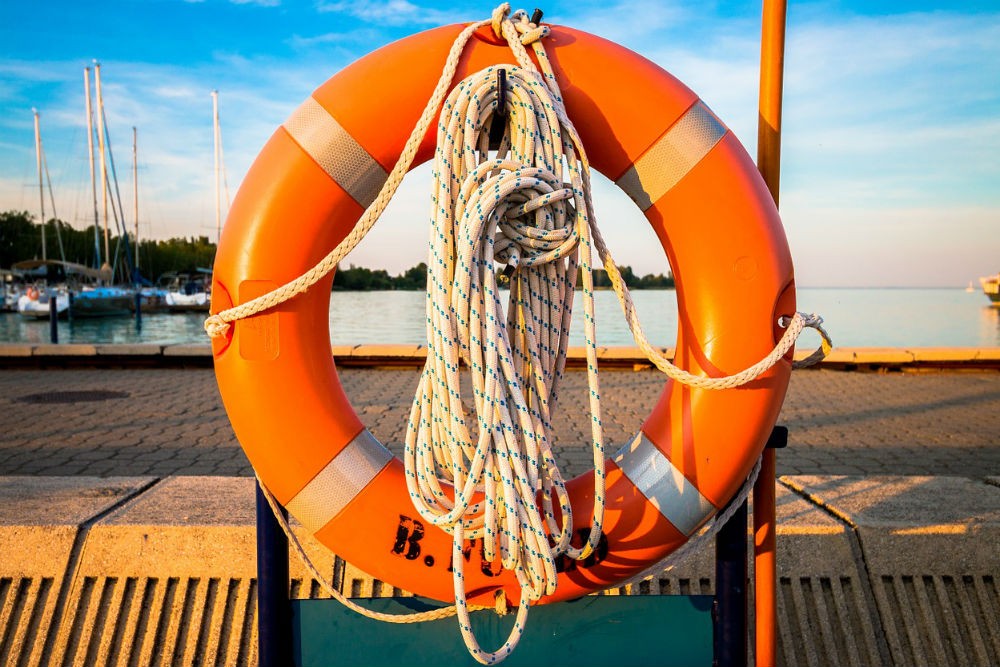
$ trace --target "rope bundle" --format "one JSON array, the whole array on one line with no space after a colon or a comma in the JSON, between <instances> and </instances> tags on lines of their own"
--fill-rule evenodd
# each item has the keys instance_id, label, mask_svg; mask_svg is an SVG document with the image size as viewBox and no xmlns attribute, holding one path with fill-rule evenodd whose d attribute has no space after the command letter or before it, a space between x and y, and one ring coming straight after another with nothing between
<instances>
[{"instance_id":1,"label":"rope bundle","mask_svg":"<svg viewBox=\"0 0 1000 667\"><path fill-rule=\"evenodd\" d=\"M468 627L461 546L471 539L483 540L485 560L492 563L498 553L504 568L514 572L522 591L518 614L526 615L529 603L555 591L558 558L587 558L600 540L604 506L604 448L600 415L593 308L591 256L592 215L585 155L559 100L538 71L508 65L505 94L498 93L498 67L487 68L458 83L445 102L439 124L433 178L432 228L428 275L428 358L410 416L404 459L410 496L422 517L452 533L456 606L467 645L479 661L492 662L511 651L524 627L520 621L498 653L483 653ZM577 269L582 269L591 393L595 499L589 539L581 549L571 546L573 517L564 480L553 456L551 413L565 362ZM460 357L470 369L475 415L461 401ZM496 158L488 150L490 125L510 115ZM497 280L497 263L507 265L511 278L506 313ZM441 486L442 479L455 486L454 499ZM507 110L497 109L500 98L507 98ZM474 502L476 493L485 493L485 500Z\"/></svg>"}]
</instances>

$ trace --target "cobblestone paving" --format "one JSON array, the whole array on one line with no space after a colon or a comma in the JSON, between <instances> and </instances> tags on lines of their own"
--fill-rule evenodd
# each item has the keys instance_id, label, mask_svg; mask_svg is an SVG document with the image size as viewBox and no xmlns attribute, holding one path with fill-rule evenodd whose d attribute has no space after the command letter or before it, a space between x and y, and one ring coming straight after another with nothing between
<instances>
[{"instance_id":1,"label":"cobblestone paving","mask_svg":"<svg viewBox=\"0 0 1000 667\"><path fill-rule=\"evenodd\" d=\"M210 370L175 369L80 370L0 370L0 475L251 475L251 468L234 437ZM1000 373L868 373L806 370L795 374L779 421L790 428L790 448L778 454L778 474L913 474L983 476L1000 475ZM345 369L340 374L346 390L363 422L398 455L419 371ZM616 447L631 437L655 402L663 380L655 371L609 371L601 375L607 439ZM585 401L573 398L583 393L587 378L583 372L570 372L564 387L556 436L557 456L567 475L574 476L589 464L589 450L579 445L589 437Z\"/></svg>"}]
</instances>

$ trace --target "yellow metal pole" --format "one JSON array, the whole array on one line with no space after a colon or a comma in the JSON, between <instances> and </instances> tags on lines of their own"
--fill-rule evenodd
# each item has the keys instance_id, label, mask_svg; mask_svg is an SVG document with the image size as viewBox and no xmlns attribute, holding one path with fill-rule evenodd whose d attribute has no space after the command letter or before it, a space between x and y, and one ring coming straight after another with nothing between
<instances>
[{"instance_id":1,"label":"yellow metal pole","mask_svg":"<svg viewBox=\"0 0 1000 667\"><path fill-rule=\"evenodd\" d=\"M753 497L754 519L755 607L755 654L757 667L773 667L776 663L776 599L775 480L776 472L775 449L766 448ZM786 7L786 0L763 0L762 22L757 165L777 206L779 199L781 125Z\"/></svg>"}]
</instances>

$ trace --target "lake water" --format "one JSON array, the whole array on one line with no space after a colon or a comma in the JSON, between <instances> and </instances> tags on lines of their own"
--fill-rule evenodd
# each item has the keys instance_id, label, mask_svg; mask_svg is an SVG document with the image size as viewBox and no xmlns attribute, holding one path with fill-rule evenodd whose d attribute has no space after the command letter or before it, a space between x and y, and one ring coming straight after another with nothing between
<instances>
[{"instance_id":1,"label":"lake water","mask_svg":"<svg viewBox=\"0 0 1000 667\"><path fill-rule=\"evenodd\" d=\"M961 289L831 289L803 288L798 291L799 310L820 313L837 347L921 347L936 346L985 347L1000 346L1000 309L991 307L982 292L969 293ZM331 303L330 324L332 344L424 344L425 296L422 292L333 292ZM140 331L129 318L59 322L60 343L208 343L202 328L203 314L146 314ZM672 346L676 335L677 313L673 290L645 290L632 293L644 328L653 345ZM596 298L599 345L620 346L633 344L613 291L599 291ZM49 337L48 321L27 321L14 314L1 314L0 319L0 343L48 343ZM578 297L571 339L573 345L582 345L582 310ZM819 343L817 337L804 340L801 347Z\"/></svg>"}]
</instances>

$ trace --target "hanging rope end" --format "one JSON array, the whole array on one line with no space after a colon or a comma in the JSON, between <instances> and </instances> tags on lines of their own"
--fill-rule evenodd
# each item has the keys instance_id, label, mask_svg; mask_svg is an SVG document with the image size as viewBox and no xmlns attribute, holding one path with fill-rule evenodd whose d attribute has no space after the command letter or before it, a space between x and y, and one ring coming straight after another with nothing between
<instances>
[{"instance_id":1,"label":"hanging rope end","mask_svg":"<svg viewBox=\"0 0 1000 667\"><path fill-rule=\"evenodd\" d=\"M509 610L506 595L504 589L498 589L495 593L495 598L494 611L499 616L504 616L508 614Z\"/></svg>"}]
</instances>

